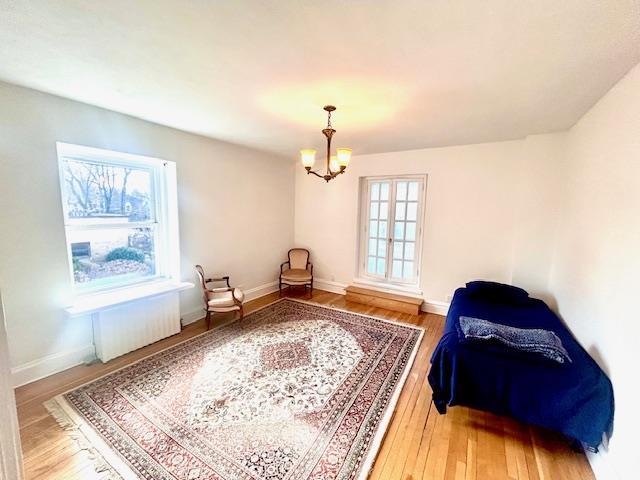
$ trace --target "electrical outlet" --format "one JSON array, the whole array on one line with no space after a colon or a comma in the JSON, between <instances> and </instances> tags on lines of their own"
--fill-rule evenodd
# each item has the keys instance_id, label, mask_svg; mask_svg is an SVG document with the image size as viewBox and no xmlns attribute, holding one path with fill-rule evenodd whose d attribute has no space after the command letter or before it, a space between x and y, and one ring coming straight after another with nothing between
<instances>
[{"instance_id":1,"label":"electrical outlet","mask_svg":"<svg viewBox=\"0 0 640 480\"><path fill-rule=\"evenodd\" d=\"M452 295L447 295L446 298L447 302L451 302L452 298Z\"/></svg>"}]
</instances>

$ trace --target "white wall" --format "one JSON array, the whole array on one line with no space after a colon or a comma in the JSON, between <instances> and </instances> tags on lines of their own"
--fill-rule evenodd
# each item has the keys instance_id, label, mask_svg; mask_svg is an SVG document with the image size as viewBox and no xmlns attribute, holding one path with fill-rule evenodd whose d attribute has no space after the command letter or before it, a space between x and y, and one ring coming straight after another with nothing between
<instances>
[{"instance_id":1,"label":"white wall","mask_svg":"<svg viewBox=\"0 0 640 480\"><path fill-rule=\"evenodd\" d=\"M518 275L531 268L531 282L527 285L535 293L545 294L548 272L541 262L547 260L548 252L535 251L535 246L526 240L526 231L545 229L544 218L539 214L534 221L520 218L533 206L531 194L539 195L530 178L524 178L528 172L536 172L536 183L544 185L554 174L547 175L546 167L556 161L563 141L563 134L534 136L523 140L369 155L355 156L347 172L327 185L298 167L296 177L295 244L311 248L316 276L349 285L357 275L358 177L399 174L428 174L420 286L427 301L447 302L455 289L470 280L481 278L511 283L514 272L514 259L532 259L530 266L518 269ZM519 251L515 253L517 235ZM541 168L537 161L543 161Z\"/></svg>"},{"instance_id":2,"label":"white wall","mask_svg":"<svg viewBox=\"0 0 640 480\"><path fill-rule=\"evenodd\" d=\"M563 161L566 145L566 132L561 133L529 136L524 140L520 165L516 182L518 193L518 198L514 206L515 234L513 248L513 264L512 283L526 289L533 296L544 300L554 308L555 301L549 290L548 282L554 250L560 211L560 200L564 179Z\"/></svg>"},{"instance_id":3,"label":"white wall","mask_svg":"<svg viewBox=\"0 0 640 480\"><path fill-rule=\"evenodd\" d=\"M637 303L640 273L640 66L636 66L569 131L564 169L566 178L561 191L563 208L549 286L557 301L559 312L582 344L600 363L612 380L616 399L615 429L606 463L596 460L594 467L600 470L606 464L612 465L620 479L636 478L640 467L640 461L636 452L637 436L640 429L640 414L637 405L639 383L638 379L640 326Z\"/></svg>"},{"instance_id":4,"label":"white wall","mask_svg":"<svg viewBox=\"0 0 640 480\"><path fill-rule=\"evenodd\" d=\"M102 109L11 85L0 83L0 283L4 295L12 365L19 366L48 356L47 361L65 362L86 355L92 340L90 325L86 321L67 319L61 308L70 303L70 289L57 167L56 141L85 145L163 158L177 162L181 246L182 280L194 281L193 264L200 263L211 273L229 273L235 285L249 289L277 279L278 266L293 240L293 164L285 159L250 149L189 134ZM181 295L181 312L190 313L200 308L200 292L193 288Z\"/></svg>"}]
</instances>

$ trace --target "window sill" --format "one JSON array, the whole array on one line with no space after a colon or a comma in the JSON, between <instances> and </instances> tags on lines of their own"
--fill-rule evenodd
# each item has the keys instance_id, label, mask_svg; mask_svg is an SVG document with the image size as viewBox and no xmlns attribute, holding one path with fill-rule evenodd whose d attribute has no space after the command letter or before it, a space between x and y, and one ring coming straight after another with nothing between
<instances>
[{"instance_id":1,"label":"window sill","mask_svg":"<svg viewBox=\"0 0 640 480\"><path fill-rule=\"evenodd\" d=\"M354 279L354 284L357 286L361 286L375 290L390 293L398 293L417 298L422 298L423 294L422 290L416 285L406 285L387 283L359 277Z\"/></svg>"},{"instance_id":2,"label":"window sill","mask_svg":"<svg viewBox=\"0 0 640 480\"><path fill-rule=\"evenodd\" d=\"M185 282L175 282L163 281L127 288L120 289L104 293L99 293L78 297L72 305L65 308L65 312L70 316L76 316L94 313L104 309L121 305L138 300L161 295L171 292L177 292L195 287L193 283Z\"/></svg>"}]
</instances>

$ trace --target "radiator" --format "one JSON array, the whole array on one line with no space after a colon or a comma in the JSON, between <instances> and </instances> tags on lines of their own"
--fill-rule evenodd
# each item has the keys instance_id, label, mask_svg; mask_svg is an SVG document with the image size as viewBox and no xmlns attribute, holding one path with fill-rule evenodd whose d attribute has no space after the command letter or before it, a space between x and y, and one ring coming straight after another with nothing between
<instances>
[{"instance_id":1,"label":"radiator","mask_svg":"<svg viewBox=\"0 0 640 480\"><path fill-rule=\"evenodd\" d=\"M128 303L92 314L96 355L100 360L104 362L172 335L179 333L181 329L178 292L172 292L166 294Z\"/></svg>"}]
</instances>

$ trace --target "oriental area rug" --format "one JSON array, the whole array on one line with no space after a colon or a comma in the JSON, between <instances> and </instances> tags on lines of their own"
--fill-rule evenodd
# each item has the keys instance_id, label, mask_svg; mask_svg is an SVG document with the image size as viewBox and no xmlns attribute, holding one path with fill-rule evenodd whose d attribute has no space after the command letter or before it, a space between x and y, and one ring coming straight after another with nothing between
<instances>
[{"instance_id":1,"label":"oriental area rug","mask_svg":"<svg viewBox=\"0 0 640 480\"><path fill-rule=\"evenodd\" d=\"M52 399L46 405L52 415L88 449L107 478L163 480L317 480L365 478L372 465L422 337L422 328L284 298L241 319L193 338Z\"/></svg>"}]
</instances>

